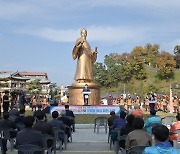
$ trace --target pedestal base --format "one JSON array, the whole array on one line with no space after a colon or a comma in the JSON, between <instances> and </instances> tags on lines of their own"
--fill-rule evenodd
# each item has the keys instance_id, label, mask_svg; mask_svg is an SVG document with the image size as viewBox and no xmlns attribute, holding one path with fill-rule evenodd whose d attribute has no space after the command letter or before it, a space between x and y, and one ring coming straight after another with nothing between
<instances>
[{"instance_id":1,"label":"pedestal base","mask_svg":"<svg viewBox=\"0 0 180 154\"><path fill-rule=\"evenodd\" d=\"M84 102L84 98L82 92L85 85L86 84L88 84L89 90L90 88L91 94L89 96L88 101L88 105L99 105L100 103L100 88L99 84L94 82L86 83L80 83L76 82L72 84L72 85L68 87L69 91L69 99L70 105L85 105Z\"/></svg>"}]
</instances>

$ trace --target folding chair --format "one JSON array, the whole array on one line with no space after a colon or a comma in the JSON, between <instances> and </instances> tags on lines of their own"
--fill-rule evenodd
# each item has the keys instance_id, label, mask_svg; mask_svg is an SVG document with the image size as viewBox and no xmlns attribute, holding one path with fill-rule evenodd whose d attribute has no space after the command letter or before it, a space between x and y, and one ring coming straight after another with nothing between
<instances>
[{"instance_id":1,"label":"folding chair","mask_svg":"<svg viewBox=\"0 0 180 154\"><path fill-rule=\"evenodd\" d=\"M21 145L17 147L18 151L18 154L32 154L36 153L40 154L44 154L44 152L43 148L36 145L26 144L28 145Z\"/></svg>"},{"instance_id":2,"label":"folding chair","mask_svg":"<svg viewBox=\"0 0 180 154\"><path fill-rule=\"evenodd\" d=\"M107 117L97 117L94 122L94 134L96 130L97 127L97 133L99 133L99 130L100 126L104 126L105 130L105 133L107 133Z\"/></svg>"},{"instance_id":3,"label":"folding chair","mask_svg":"<svg viewBox=\"0 0 180 154\"><path fill-rule=\"evenodd\" d=\"M115 140L118 139L119 135L120 136L121 129L120 128L116 128L116 129L111 130L110 139L110 144L109 142L110 146L110 151L112 149L112 145ZM112 134L116 134L117 136L117 138L113 140L112 138Z\"/></svg>"},{"instance_id":4,"label":"folding chair","mask_svg":"<svg viewBox=\"0 0 180 154\"><path fill-rule=\"evenodd\" d=\"M163 122L163 125L166 125L167 127L172 125L173 121L175 117L173 116L166 116L161 119L166 122Z\"/></svg>"},{"instance_id":5,"label":"folding chair","mask_svg":"<svg viewBox=\"0 0 180 154\"><path fill-rule=\"evenodd\" d=\"M72 125L72 129L74 133L75 131L75 118L70 116L65 116L65 117L69 118L72 124L71 127Z\"/></svg>"},{"instance_id":6,"label":"folding chair","mask_svg":"<svg viewBox=\"0 0 180 154\"><path fill-rule=\"evenodd\" d=\"M69 131L68 133L70 134L70 142L72 142L72 131L71 127L67 126L69 125L64 124L65 128L65 129ZM67 137L67 139L68 139L68 138Z\"/></svg>"},{"instance_id":7,"label":"folding chair","mask_svg":"<svg viewBox=\"0 0 180 154\"><path fill-rule=\"evenodd\" d=\"M8 140L10 141L11 149L12 152L14 148L14 140L16 137L17 136L12 137L11 135L12 133L16 134L17 133L14 129L10 128L0 128L1 134L3 139Z\"/></svg>"},{"instance_id":8,"label":"folding chair","mask_svg":"<svg viewBox=\"0 0 180 154\"><path fill-rule=\"evenodd\" d=\"M64 142L64 147L66 150L67 146L67 136L64 131L64 130L57 128L53 128L54 133L55 137L55 143L54 143L56 146L56 142L59 142L60 148L60 152L62 152L63 144L63 140ZM56 154L56 148L55 146L54 151Z\"/></svg>"},{"instance_id":9,"label":"folding chair","mask_svg":"<svg viewBox=\"0 0 180 154\"><path fill-rule=\"evenodd\" d=\"M1 153L3 154L4 152L2 140L2 138L0 138L0 143Z\"/></svg>"},{"instance_id":10,"label":"folding chair","mask_svg":"<svg viewBox=\"0 0 180 154\"><path fill-rule=\"evenodd\" d=\"M128 149L127 150L127 154L132 154L130 153L137 154L142 154L142 153L146 147L149 147L147 146L135 146L133 147L132 147Z\"/></svg>"},{"instance_id":11,"label":"folding chair","mask_svg":"<svg viewBox=\"0 0 180 154\"><path fill-rule=\"evenodd\" d=\"M16 126L18 130L19 131L20 131L25 128L25 127L24 123L17 123Z\"/></svg>"},{"instance_id":12,"label":"folding chair","mask_svg":"<svg viewBox=\"0 0 180 154\"><path fill-rule=\"evenodd\" d=\"M110 142L111 132L112 128L110 127L109 126L108 137L108 144Z\"/></svg>"},{"instance_id":13,"label":"folding chair","mask_svg":"<svg viewBox=\"0 0 180 154\"><path fill-rule=\"evenodd\" d=\"M114 153L117 154L118 154L119 149L121 149L123 152L123 148L120 148L119 143L119 141L124 140L126 140L127 136L128 135L121 135L123 136L118 136L117 140L115 140L114 145Z\"/></svg>"},{"instance_id":14,"label":"folding chair","mask_svg":"<svg viewBox=\"0 0 180 154\"><path fill-rule=\"evenodd\" d=\"M51 153L52 148L56 148L55 139L53 136L45 134L42 134L42 135L43 149L46 150L47 150L48 154L52 154L52 151ZM49 147L48 142L51 141L53 142L53 145Z\"/></svg>"}]
</instances>

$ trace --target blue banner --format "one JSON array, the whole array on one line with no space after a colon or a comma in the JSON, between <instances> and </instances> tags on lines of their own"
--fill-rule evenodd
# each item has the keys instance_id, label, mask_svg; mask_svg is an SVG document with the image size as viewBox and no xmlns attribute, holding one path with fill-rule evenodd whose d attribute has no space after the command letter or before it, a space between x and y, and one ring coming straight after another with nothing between
<instances>
[{"instance_id":1,"label":"blue banner","mask_svg":"<svg viewBox=\"0 0 180 154\"><path fill-rule=\"evenodd\" d=\"M70 111L71 109L74 113L75 114L108 114L112 111L115 111L116 114L119 114L120 112L120 107L118 106L70 106ZM52 113L54 111L58 111L59 113L63 110L65 110L64 106L51 106L50 109L50 113Z\"/></svg>"}]
</instances>

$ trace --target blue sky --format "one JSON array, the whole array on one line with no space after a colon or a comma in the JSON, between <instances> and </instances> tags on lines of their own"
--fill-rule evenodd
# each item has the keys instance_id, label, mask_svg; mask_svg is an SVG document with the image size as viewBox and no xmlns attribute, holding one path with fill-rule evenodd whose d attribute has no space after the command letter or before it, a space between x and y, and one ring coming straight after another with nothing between
<instances>
[{"instance_id":1,"label":"blue sky","mask_svg":"<svg viewBox=\"0 0 180 154\"><path fill-rule=\"evenodd\" d=\"M98 49L98 62L102 62L105 55L114 52L120 53L132 51L133 47L139 45L143 46L148 43L158 43L161 49L172 53L175 45L180 44L180 0L95 0L0 0L0 71L30 71L47 72L51 81L59 84L57 85L69 85L74 81L74 77L77 61L73 61L72 56L72 49L76 40L80 35L80 29L84 27L88 30L88 35L87 39L93 50L97 45Z\"/></svg>"}]
</instances>

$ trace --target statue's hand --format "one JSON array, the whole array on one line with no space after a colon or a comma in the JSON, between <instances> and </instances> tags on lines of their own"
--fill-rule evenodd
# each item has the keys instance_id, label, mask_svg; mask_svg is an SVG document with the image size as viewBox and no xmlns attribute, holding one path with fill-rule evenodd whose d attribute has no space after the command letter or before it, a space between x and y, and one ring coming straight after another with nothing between
<instances>
[{"instance_id":1,"label":"statue's hand","mask_svg":"<svg viewBox=\"0 0 180 154\"><path fill-rule=\"evenodd\" d=\"M96 51L92 51L92 54L98 54L98 52Z\"/></svg>"}]
</instances>

